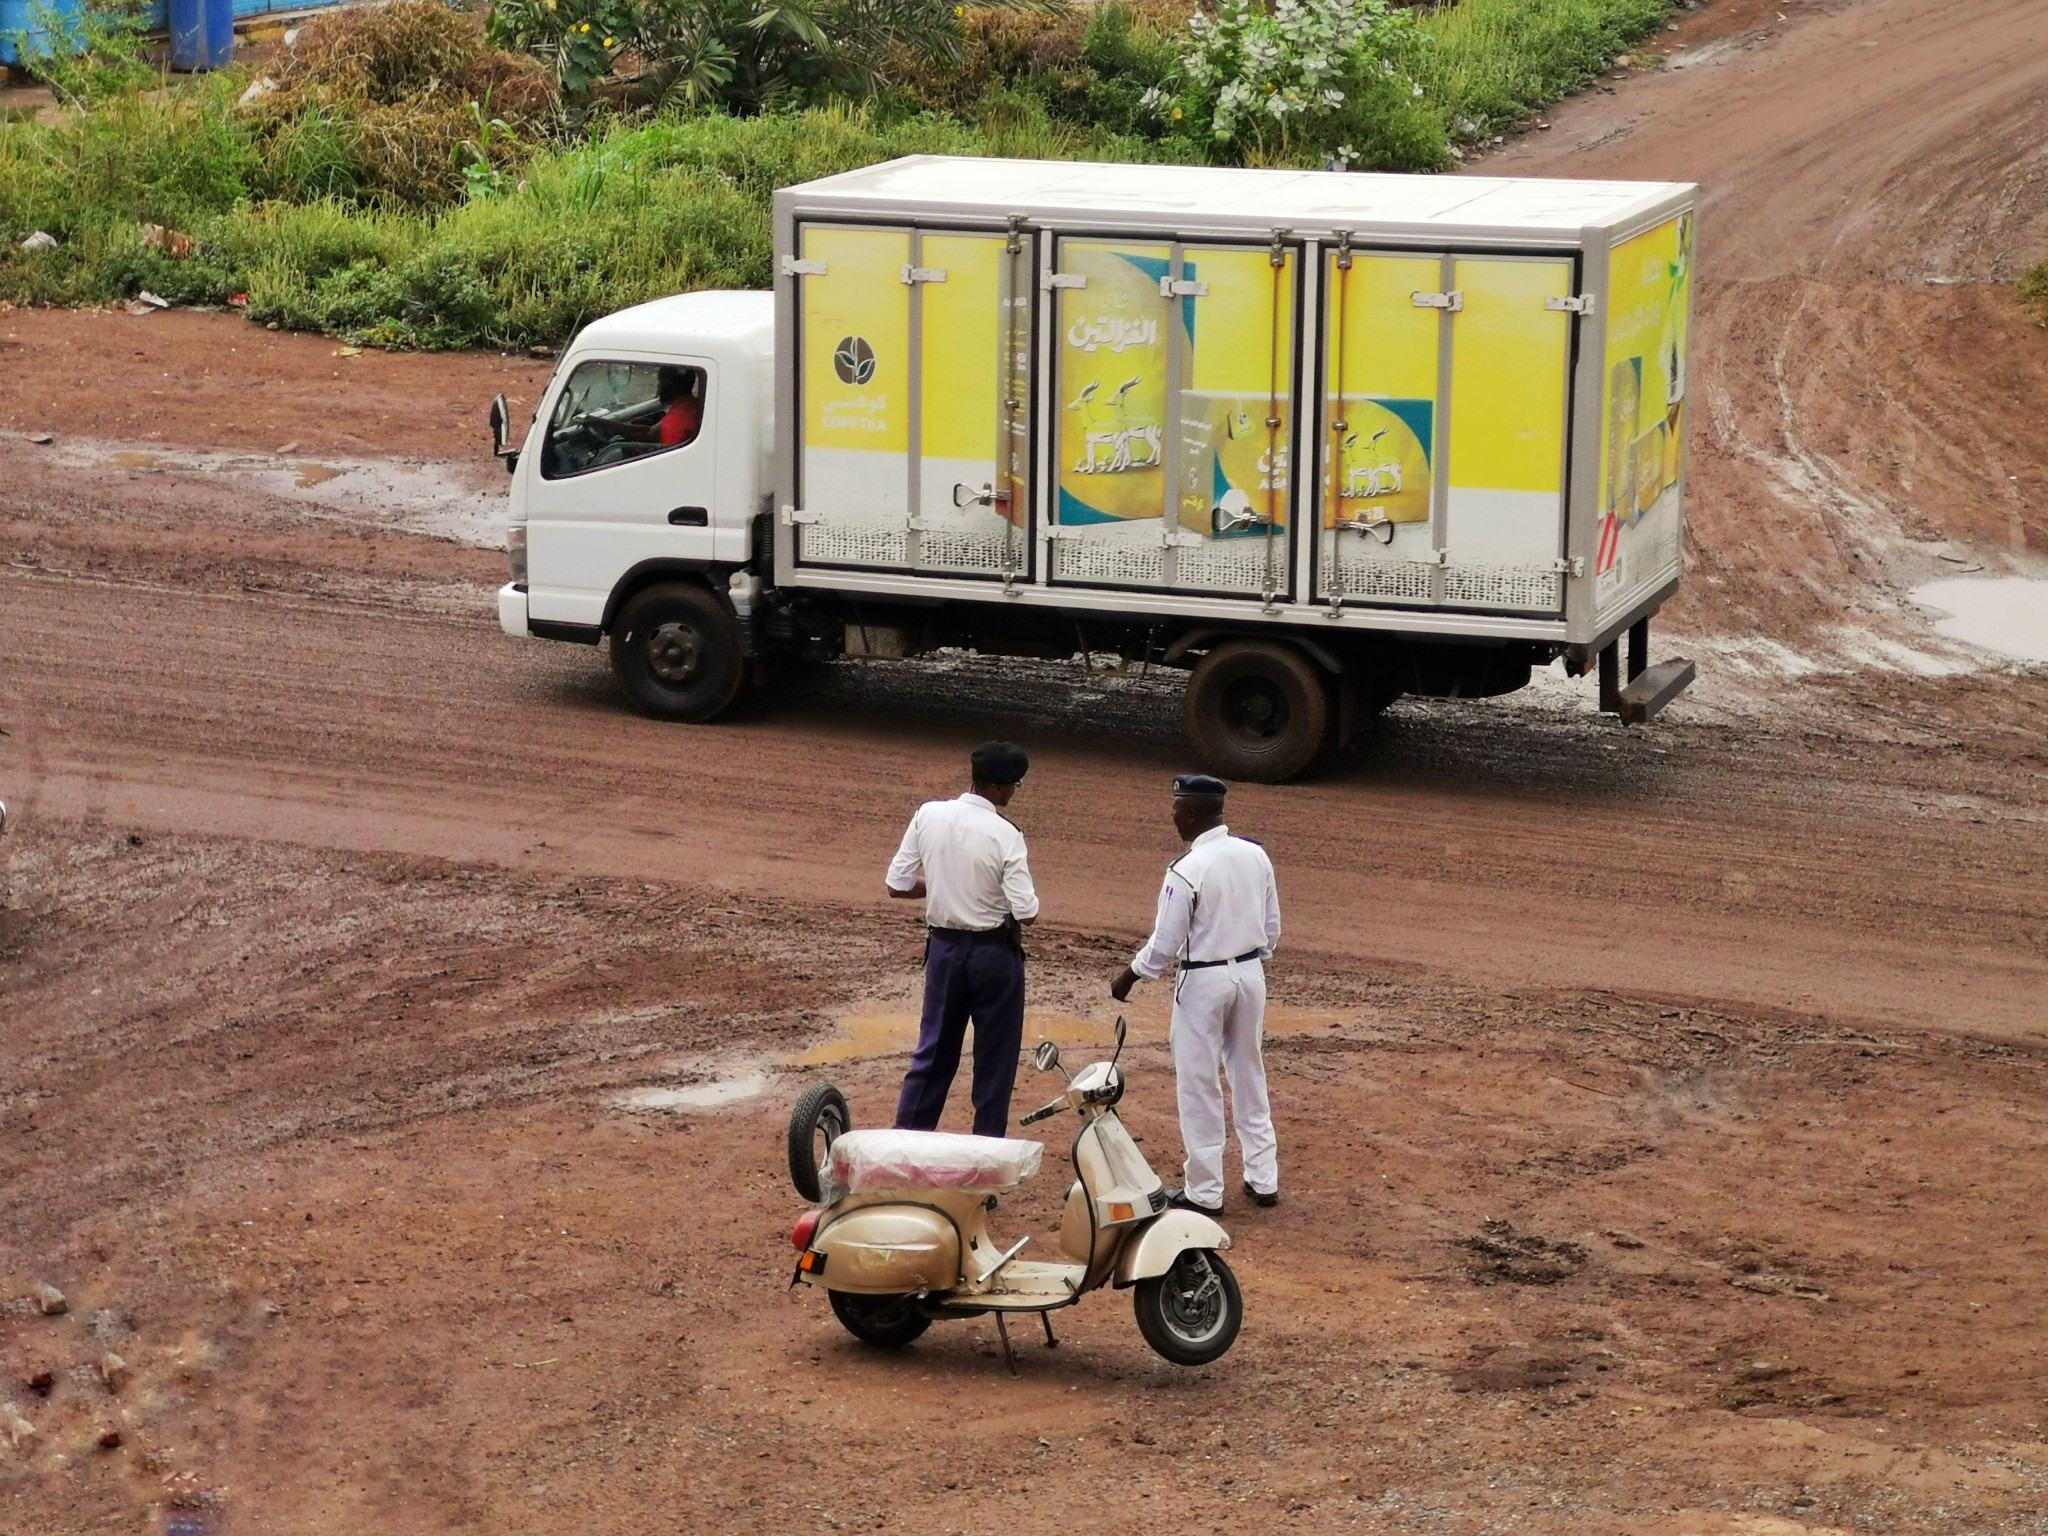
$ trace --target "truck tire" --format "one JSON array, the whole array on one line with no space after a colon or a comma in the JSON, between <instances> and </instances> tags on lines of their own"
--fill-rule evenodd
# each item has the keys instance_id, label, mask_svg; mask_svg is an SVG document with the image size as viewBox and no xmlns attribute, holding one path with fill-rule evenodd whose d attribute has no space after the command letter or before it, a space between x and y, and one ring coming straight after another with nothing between
<instances>
[{"instance_id":1,"label":"truck tire","mask_svg":"<svg viewBox=\"0 0 2048 1536\"><path fill-rule=\"evenodd\" d=\"M1332 731L1331 695L1314 663L1292 646L1263 640L1230 640L1217 645L1195 667L1185 699L1186 728L1206 766L1224 777L1263 783L1283 782L1303 772L1319 758Z\"/></svg>"},{"instance_id":2,"label":"truck tire","mask_svg":"<svg viewBox=\"0 0 2048 1536\"><path fill-rule=\"evenodd\" d=\"M612 669L641 709L659 718L689 722L709 721L731 707L743 688L747 671L736 623L727 608L708 589L683 583L667 583L647 588L630 598L619 612L610 635Z\"/></svg>"}]
</instances>

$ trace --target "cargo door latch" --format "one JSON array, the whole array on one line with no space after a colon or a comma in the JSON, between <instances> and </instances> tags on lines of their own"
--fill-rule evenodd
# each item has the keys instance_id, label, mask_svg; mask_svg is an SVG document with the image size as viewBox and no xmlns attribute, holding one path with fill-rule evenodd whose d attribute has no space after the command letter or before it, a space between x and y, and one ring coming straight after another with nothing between
<instances>
[{"instance_id":1,"label":"cargo door latch","mask_svg":"<svg viewBox=\"0 0 2048 1536\"><path fill-rule=\"evenodd\" d=\"M901 282L907 286L947 282L947 269L929 268L906 264L901 267Z\"/></svg>"},{"instance_id":2,"label":"cargo door latch","mask_svg":"<svg viewBox=\"0 0 2048 1536\"><path fill-rule=\"evenodd\" d=\"M1206 282L1162 276L1159 285L1160 294L1164 297L1204 297L1208 295L1209 289Z\"/></svg>"},{"instance_id":3,"label":"cargo door latch","mask_svg":"<svg viewBox=\"0 0 2048 1536\"><path fill-rule=\"evenodd\" d=\"M1044 291L1065 290L1086 289L1088 280L1085 274L1075 274L1052 272L1043 274L1041 282Z\"/></svg>"},{"instance_id":4,"label":"cargo door latch","mask_svg":"<svg viewBox=\"0 0 2048 1536\"><path fill-rule=\"evenodd\" d=\"M1596 307L1596 297L1592 293L1574 296L1552 297L1545 299L1545 310L1552 312L1565 312L1586 316L1593 315Z\"/></svg>"},{"instance_id":5,"label":"cargo door latch","mask_svg":"<svg viewBox=\"0 0 2048 1536\"><path fill-rule=\"evenodd\" d=\"M786 505L782 510L782 522L788 526L815 524L820 521L820 514L814 511L809 511Z\"/></svg>"},{"instance_id":6,"label":"cargo door latch","mask_svg":"<svg viewBox=\"0 0 2048 1536\"><path fill-rule=\"evenodd\" d=\"M1431 292L1417 291L1412 294L1413 307L1436 309L1451 312L1461 312L1464 306L1464 294L1456 290L1448 292Z\"/></svg>"},{"instance_id":7,"label":"cargo door latch","mask_svg":"<svg viewBox=\"0 0 2048 1536\"><path fill-rule=\"evenodd\" d=\"M784 255L781 259L779 270L782 276L826 276L828 271L827 263L821 260L811 260L801 259L791 255Z\"/></svg>"}]
</instances>

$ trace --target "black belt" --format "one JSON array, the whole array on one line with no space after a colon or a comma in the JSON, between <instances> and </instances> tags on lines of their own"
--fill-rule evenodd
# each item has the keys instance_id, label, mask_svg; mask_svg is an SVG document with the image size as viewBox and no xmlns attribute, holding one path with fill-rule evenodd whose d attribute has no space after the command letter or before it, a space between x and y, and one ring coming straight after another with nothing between
<instances>
[{"instance_id":1,"label":"black belt","mask_svg":"<svg viewBox=\"0 0 2048 1536\"><path fill-rule=\"evenodd\" d=\"M1260 951L1256 949L1228 959L1205 960L1201 961L1185 960L1179 965L1182 970L1209 968L1235 963L1241 963L1259 959Z\"/></svg>"},{"instance_id":2,"label":"black belt","mask_svg":"<svg viewBox=\"0 0 2048 1536\"><path fill-rule=\"evenodd\" d=\"M1013 943L1011 926L1007 924L990 929L976 930L930 925L927 930L930 937L965 941L975 943Z\"/></svg>"}]
</instances>

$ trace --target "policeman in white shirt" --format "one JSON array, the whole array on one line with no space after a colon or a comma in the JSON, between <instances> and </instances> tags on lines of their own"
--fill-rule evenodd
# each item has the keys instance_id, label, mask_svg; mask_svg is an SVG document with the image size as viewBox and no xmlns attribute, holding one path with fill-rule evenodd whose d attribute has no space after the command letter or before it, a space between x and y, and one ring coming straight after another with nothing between
<instances>
[{"instance_id":1,"label":"policeman in white shirt","mask_svg":"<svg viewBox=\"0 0 2048 1536\"><path fill-rule=\"evenodd\" d=\"M1173 780L1173 821L1190 850L1168 868L1152 934L1111 986L1112 995L1122 1003L1139 979L1158 980L1176 960L1180 969L1168 1039L1176 1068L1179 1113L1186 1155L1183 1189L1171 1197L1173 1205L1217 1216L1223 1211L1226 1128L1219 1072L1227 1075L1243 1161L1245 1194L1260 1207L1279 1202L1277 1150L1261 1050L1266 991L1263 961L1274 953L1282 928L1271 860L1257 843L1231 835L1223 820L1226 784L1208 775L1181 775Z\"/></svg>"},{"instance_id":2,"label":"policeman in white shirt","mask_svg":"<svg viewBox=\"0 0 2048 1536\"><path fill-rule=\"evenodd\" d=\"M914 815L885 879L891 898L925 898L928 930L920 1037L898 1101L896 1128L936 1130L957 1069L969 1020L974 1028L973 1102L975 1135L1004 1136L1022 1041L1024 1002L1024 959L1020 928L1034 922L1039 910L1021 831L1001 814L1029 767L1024 750L1007 742L990 742L971 754L971 791L954 799L925 802Z\"/></svg>"}]
</instances>

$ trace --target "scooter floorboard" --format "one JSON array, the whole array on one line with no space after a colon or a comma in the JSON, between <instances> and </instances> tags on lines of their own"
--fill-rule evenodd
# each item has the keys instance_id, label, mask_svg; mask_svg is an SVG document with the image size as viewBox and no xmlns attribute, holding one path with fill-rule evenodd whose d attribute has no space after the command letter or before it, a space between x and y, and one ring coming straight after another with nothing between
<instances>
[{"instance_id":1,"label":"scooter floorboard","mask_svg":"<svg viewBox=\"0 0 2048 1536\"><path fill-rule=\"evenodd\" d=\"M954 1293L937 1304L942 1308L972 1311L995 1310L1035 1311L1066 1305L1074 1300L1087 1269L1080 1264L1011 1262L996 1278L997 1290Z\"/></svg>"}]
</instances>

